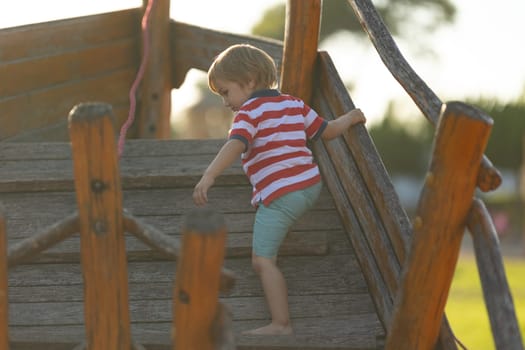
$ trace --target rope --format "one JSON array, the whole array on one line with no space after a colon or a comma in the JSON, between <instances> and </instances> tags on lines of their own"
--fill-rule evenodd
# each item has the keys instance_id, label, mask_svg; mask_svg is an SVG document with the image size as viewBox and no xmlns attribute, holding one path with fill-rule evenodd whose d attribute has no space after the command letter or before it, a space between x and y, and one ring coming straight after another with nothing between
<instances>
[{"instance_id":1,"label":"rope","mask_svg":"<svg viewBox=\"0 0 525 350\"><path fill-rule=\"evenodd\" d=\"M141 81L142 81L149 57L150 40L149 21L152 7L155 0L149 0L143 16L141 24L143 35L143 45L142 60L138 71L129 93L130 105L128 117L126 121L121 128L118 143L118 156L120 157L123 151L127 132L134 120L136 108L136 92Z\"/></svg>"}]
</instances>

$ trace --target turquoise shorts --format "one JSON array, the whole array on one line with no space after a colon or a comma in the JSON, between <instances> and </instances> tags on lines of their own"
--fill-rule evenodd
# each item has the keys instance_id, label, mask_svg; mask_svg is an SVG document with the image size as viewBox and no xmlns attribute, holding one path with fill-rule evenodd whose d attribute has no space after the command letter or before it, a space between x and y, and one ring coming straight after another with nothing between
<instances>
[{"instance_id":1,"label":"turquoise shorts","mask_svg":"<svg viewBox=\"0 0 525 350\"><path fill-rule=\"evenodd\" d=\"M320 182L305 189L292 192L280 197L273 201L267 206L262 203L259 204L255 217L252 246L253 246L253 253L257 256L271 258L276 257L280 246L291 226L308 210L313 207L320 194L322 187L322 183Z\"/></svg>"}]
</instances>

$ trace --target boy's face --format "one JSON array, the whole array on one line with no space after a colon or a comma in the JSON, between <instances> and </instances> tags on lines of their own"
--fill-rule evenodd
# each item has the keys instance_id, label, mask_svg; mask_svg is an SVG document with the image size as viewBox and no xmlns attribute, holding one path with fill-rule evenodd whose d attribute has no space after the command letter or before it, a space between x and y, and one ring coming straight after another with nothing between
<instances>
[{"instance_id":1,"label":"boy's face","mask_svg":"<svg viewBox=\"0 0 525 350\"><path fill-rule=\"evenodd\" d=\"M224 105L229 108L235 112L247 101L254 91L254 84L251 80L248 84L242 85L236 82L225 80L218 79L215 83L215 85L220 96L222 97Z\"/></svg>"}]
</instances>

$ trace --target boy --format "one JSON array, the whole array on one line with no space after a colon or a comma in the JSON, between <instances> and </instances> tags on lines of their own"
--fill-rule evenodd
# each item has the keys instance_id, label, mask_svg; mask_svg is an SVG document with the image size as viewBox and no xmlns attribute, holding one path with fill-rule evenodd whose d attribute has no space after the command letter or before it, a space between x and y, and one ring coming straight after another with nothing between
<instances>
[{"instance_id":1,"label":"boy","mask_svg":"<svg viewBox=\"0 0 525 350\"><path fill-rule=\"evenodd\" d=\"M259 276L272 319L270 324L244 333L247 334L289 334L293 333L289 318L287 289L285 280L276 263L278 250L289 229L299 217L314 205L322 188L320 172L307 145L307 139L315 140L320 137L325 140L334 139L354 124L366 122L366 118L359 109L355 109L334 120L326 121L300 99L276 91L277 78L274 60L264 51L250 45L243 44L230 47L217 56L208 72L208 82L211 90L222 97L224 104L236 113L228 140L208 167L194 189L193 198L196 205L201 206L207 204L207 193L216 178L241 155L243 168L253 187L251 204L257 208L253 231L252 266Z\"/></svg>"}]
</instances>

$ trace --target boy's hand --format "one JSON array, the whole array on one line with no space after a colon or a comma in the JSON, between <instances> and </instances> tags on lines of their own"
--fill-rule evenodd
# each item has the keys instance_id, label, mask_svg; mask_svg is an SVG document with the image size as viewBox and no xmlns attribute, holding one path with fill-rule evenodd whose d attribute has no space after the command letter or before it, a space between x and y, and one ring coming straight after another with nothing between
<instances>
[{"instance_id":1,"label":"boy's hand","mask_svg":"<svg viewBox=\"0 0 525 350\"><path fill-rule=\"evenodd\" d=\"M210 177L206 176L203 176L195 187L194 189L193 196L193 200L196 205L200 207L201 207L207 204L208 200L207 193L209 189L213 184L214 183L214 179Z\"/></svg>"},{"instance_id":2,"label":"boy's hand","mask_svg":"<svg viewBox=\"0 0 525 350\"><path fill-rule=\"evenodd\" d=\"M362 111L358 108L355 109L349 112L350 122L350 127L356 124L360 123L364 123L366 122L366 118Z\"/></svg>"}]
</instances>

